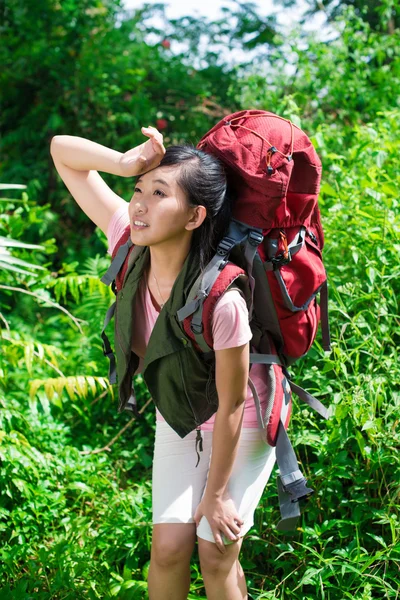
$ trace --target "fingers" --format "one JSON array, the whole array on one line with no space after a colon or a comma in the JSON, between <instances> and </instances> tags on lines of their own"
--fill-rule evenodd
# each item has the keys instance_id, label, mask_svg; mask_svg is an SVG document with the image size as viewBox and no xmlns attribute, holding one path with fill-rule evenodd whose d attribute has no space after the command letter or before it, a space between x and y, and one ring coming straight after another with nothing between
<instances>
[{"instance_id":1,"label":"fingers","mask_svg":"<svg viewBox=\"0 0 400 600\"><path fill-rule=\"evenodd\" d=\"M222 538L221 533L228 539L234 542L239 540L240 536L241 527L245 522L241 518L235 519L234 524L226 525L228 524L221 524L219 529L213 530L214 538L219 551L224 554L226 552L225 545Z\"/></svg>"},{"instance_id":2,"label":"fingers","mask_svg":"<svg viewBox=\"0 0 400 600\"><path fill-rule=\"evenodd\" d=\"M153 145L154 151L163 155L167 152L163 144L163 135L155 128L151 126L147 127L142 127L141 129L143 134L148 136Z\"/></svg>"},{"instance_id":3,"label":"fingers","mask_svg":"<svg viewBox=\"0 0 400 600\"><path fill-rule=\"evenodd\" d=\"M214 537L218 550L223 554L227 553L226 552L225 546L223 542L222 537L219 533L214 533Z\"/></svg>"},{"instance_id":4,"label":"fingers","mask_svg":"<svg viewBox=\"0 0 400 600\"><path fill-rule=\"evenodd\" d=\"M147 126L149 127L142 127L141 129L144 134L148 136L152 136L155 140L159 142L163 140L163 135L155 128L151 126Z\"/></svg>"}]
</instances>

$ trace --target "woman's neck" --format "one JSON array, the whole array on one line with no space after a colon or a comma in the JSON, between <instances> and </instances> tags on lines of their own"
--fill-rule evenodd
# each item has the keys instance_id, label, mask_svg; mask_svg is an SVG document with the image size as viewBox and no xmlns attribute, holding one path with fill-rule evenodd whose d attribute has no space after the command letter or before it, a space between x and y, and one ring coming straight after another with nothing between
<instances>
[{"instance_id":1,"label":"woman's neck","mask_svg":"<svg viewBox=\"0 0 400 600\"><path fill-rule=\"evenodd\" d=\"M166 247L166 244L153 246L150 246L150 256L148 268L148 272L157 279L159 286L172 287L181 270L190 250L190 238L187 243L183 238L181 243L177 245Z\"/></svg>"}]
</instances>

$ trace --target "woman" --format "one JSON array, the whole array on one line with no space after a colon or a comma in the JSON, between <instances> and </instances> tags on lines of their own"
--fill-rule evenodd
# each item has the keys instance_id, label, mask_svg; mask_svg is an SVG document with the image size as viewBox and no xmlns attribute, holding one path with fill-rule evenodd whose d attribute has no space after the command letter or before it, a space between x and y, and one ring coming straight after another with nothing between
<instances>
[{"instance_id":1,"label":"woman","mask_svg":"<svg viewBox=\"0 0 400 600\"><path fill-rule=\"evenodd\" d=\"M201 569L208 599L237 600L247 598L245 577L238 559L244 536L253 524L253 515L275 463L275 450L260 439L253 397L247 384L249 371L249 342L252 336L246 302L237 289L225 292L215 306L212 322L218 404L218 411L202 425L203 450L200 464L195 468L193 453L194 430L182 439L157 413L152 480L153 530L148 586L150 600L186 599L190 585L190 561L197 537ZM146 346L158 315L167 301L174 283L193 244L198 247L199 269L208 263L230 219L230 206L225 169L215 157L189 146L164 147L162 134L152 127L141 129L149 140L123 154L86 139L72 136L55 136L51 143L51 152L57 171L82 210L107 235L110 253L128 225L132 243L150 248L150 261L135 302L132 349L141 359L136 373L141 372ZM126 177L140 175L129 204L107 187L98 170ZM253 365L252 376L263 404L266 391L262 365Z\"/></svg>"}]
</instances>

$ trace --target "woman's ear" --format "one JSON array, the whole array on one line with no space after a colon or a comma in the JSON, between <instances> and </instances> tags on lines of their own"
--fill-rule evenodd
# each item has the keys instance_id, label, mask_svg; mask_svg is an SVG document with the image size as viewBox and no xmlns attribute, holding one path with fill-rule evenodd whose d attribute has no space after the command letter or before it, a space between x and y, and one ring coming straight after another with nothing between
<instances>
[{"instance_id":1,"label":"woman's ear","mask_svg":"<svg viewBox=\"0 0 400 600\"><path fill-rule=\"evenodd\" d=\"M207 211L205 207L201 205L197 205L193 210L193 213L191 218L189 220L185 228L188 230L192 230L198 227L202 224L205 219L207 215Z\"/></svg>"}]
</instances>

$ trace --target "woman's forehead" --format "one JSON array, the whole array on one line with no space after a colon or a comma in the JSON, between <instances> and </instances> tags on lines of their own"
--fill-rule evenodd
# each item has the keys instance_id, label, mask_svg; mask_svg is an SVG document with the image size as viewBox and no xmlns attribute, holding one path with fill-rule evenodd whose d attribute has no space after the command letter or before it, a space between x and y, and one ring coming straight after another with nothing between
<instances>
[{"instance_id":1,"label":"woman's forehead","mask_svg":"<svg viewBox=\"0 0 400 600\"><path fill-rule=\"evenodd\" d=\"M180 169L180 165L170 165L166 166L159 166L146 172L139 177L141 178L145 178L146 181L153 181L156 179L163 179L168 182L171 183L176 180L177 175Z\"/></svg>"}]
</instances>

